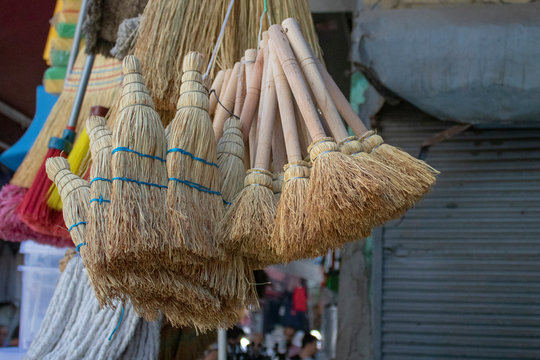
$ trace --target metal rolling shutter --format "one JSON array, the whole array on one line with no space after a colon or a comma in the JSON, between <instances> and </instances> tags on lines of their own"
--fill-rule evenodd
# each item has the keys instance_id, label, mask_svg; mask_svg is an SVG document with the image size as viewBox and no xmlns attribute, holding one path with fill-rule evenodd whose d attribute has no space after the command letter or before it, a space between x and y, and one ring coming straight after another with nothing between
<instances>
[{"instance_id":1,"label":"metal rolling shutter","mask_svg":"<svg viewBox=\"0 0 540 360\"><path fill-rule=\"evenodd\" d=\"M431 148L427 160L442 173L434 190L401 220L387 224L379 233L380 279L375 278L375 298L381 301L374 308L374 332L375 352L378 359L389 360L453 359L540 359L540 129L471 129ZM390 117L382 122L382 134L387 142L417 155L421 142L452 125L430 119L394 119Z\"/></svg>"}]
</instances>

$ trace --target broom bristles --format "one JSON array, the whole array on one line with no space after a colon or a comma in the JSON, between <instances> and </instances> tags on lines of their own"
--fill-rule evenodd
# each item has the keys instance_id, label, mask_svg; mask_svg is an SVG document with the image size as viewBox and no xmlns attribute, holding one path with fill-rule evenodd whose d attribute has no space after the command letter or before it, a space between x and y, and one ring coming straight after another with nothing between
<instances>
[{"instance_id":1,"label":"broom bristles","mask_svg":"<svg viewBox=\"0 0 540 360\"><path fill-rule=\"evenodd\" d=\"M275 227L272 236L273 242L277 244L277 253L287 262L294 260L311 257L317 255L312 250L312 246L307 242L305 237L306 229L306 222L305 218L306 214L305 205L310 173L309 163L301 161L300 162L290 163L285 166L285 170L281 197L277 209Z\"/></svg>"},{"instance_id":2,"label":"broom bristles","mask_svg":"<svg viewBox=\"0 0 540 360\"><path fill-rule=\"evenodd\" d=\"M117 266L119 270L136 262L140 265L157 266L156 261L161 256L166 259L171 257L167 240L167 228L164 220L167 180L165 160L166 148L164 129L145 86L138 60L133 56L127 56L123 61L124 81L121 103L122 110L119 114L113 138L111 204L109 210L108 226L109 242L107 248L107 257L113 267Z\"/></svg>"},{"instance_id":3,"label":"broom bristles","mask_svg":"<svg viewBox=\"0 0 540 360\"><path fill-rule=\"evenodd\" d=\"M11 184L5 184L0 191L0 238L8 241L19 242L31 239L39 243L61 247L72 246L72 242L70 238L56 237L41 234L33 230L20 220L16 212L16 209L23 199L27 189Z\"/></svg>"},{"instance_id":4,"label":"broom bristles","mask_svg":"<svg viewBox=\"0 0 540 360\"><path fill-rule=\"evenodd\" d=\"M168 147L167 163L169 179L169 189L167 195L170 233L178 243L180 251L180 262L185 262L190 253L200 256L212 257L217 255L216 242L216 224L221 220L223 208L220 194L221 188L221 177L217 163L217 154L212 125L208 112L208 94L202 83L202 68L203 62L202 55L191 51L184 59L181 93L177 106L178 110L174 119L171 124ZM178 238L178 233L183 235Z\"/></svg>"},{"instance_id":5,"label":"broom bristles","mask_svg":"<svg viewBox=\"0 0 540 360\"><path fill-rule=\"evenodd\" d=\"M244 177L246 170L244 166L244 144L241 129L241 121L235 117L230 117L225 121L223 136L219 141L217 147L217 154L218 152L217 162L223 178L222 193L223 199L228 203L232 202L235 196L242 190Z\"/></svg>"},{"instance_id":6,"label":"broom bristles","mask_svg":"<svg viewBox=\"0 0 540 360\"><path fill-rule=\"evenodd\" d=\"M307 235L309 239L320 239L320 241L314 241L314 245L321 251L341 246L346 242L366 237L371 233L370 221L362 221L363 217L370 216L366 213L366 204L376 201L383 191L381 185L376 178L365 171L350 157L341 153L337 144L330 138L323 138L310 145L310 156L313 164L308 189L306 209ZM359 218L363 223L359 225Z\"/></svg>"},{"instance_id":7,"label":"broom bristles","mask_svg":"<svg viewBox=\"0 0 540 360\"><path fill-rule=\"evenodd\" d=\"M17 213L20 219L28 225L32 229L37 232L48 235L69 238L69 234L65 227L64 221L62 217L62 213L48 208L46 204L46 198L47 192L52 183L47 176L45 164L47 159L55 157L65 156L65 154L61 149L50 148L47 153L41 167L38 171L32 185L24 197L17 209Z\"/></svg>"},{"instance_id":8,"label":"broom bristles","mask_svg":"<svg viewBox=\"0 0 540 360\"><path fill-rule=\"evenodd\" d=\"M250 260L258 268L264 264L270 264L276 261L276 250L272 249L270 240L273 229L276 209L272 187L272 176L270 172L260 169L250 169L245 178L244 187L234 200L232 204L228 209L221 224L221 230L228 249L232 252L236 251Z\"/></svg>"}]
</instances>

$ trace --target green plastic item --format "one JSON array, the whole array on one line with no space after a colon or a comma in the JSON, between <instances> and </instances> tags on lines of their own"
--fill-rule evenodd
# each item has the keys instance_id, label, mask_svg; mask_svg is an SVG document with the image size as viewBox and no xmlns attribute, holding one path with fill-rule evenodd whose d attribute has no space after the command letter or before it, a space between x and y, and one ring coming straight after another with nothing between
<instances>
[{"instance_id":1,"label":"green plastic item","mask_svg":"<svg viewBox=\"0 0 540 360\"><path fill-rule=\"evenodd\" d=\"M58 67L54 66L47 69L44 74L44 80L53 80L64 79L66 74L67 68L65 67Z\"/></svg>"},{"instance_id":2,"label":"green plastic item","mask_svg":"<svg viewBox=\"0 0 540 360\"><path fill-rule=\"evenodd\" d=\"M71 23L66 23L60 22L55 24L55 28L57 32L59 37L64 38L73 38L75 33L76 25L77 24Z\"/></svg>"},{"instance_id":3,"label":"green plastic item","mask_svg":"<svg viewBox=\"0 0 540 360\"><path fill-rule=\"evenodd\" d=\"M56 67L67 67L68 61L69 61L70 51L58 50L56 50L52 49L50 53L50 58L51 66Z\"/></svg>"}]
</instances>

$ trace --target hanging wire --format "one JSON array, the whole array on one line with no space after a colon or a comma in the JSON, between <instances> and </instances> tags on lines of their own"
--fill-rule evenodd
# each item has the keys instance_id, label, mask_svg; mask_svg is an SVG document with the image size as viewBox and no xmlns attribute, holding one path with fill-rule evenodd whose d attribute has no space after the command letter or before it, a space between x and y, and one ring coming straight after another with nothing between
<instances>
[{"instance_id":1,"label":"hanging wire","mask_svg":"<svg viewBox=\"0 0 540 360\"><path fill-rule=\"evenodd\" d=\"M235 0L231 0L225 17L218 37L217 41L213 50L212 55L208 64L206 71L203 76L203 80L207 78L209 74L213 64L222 40L226 26L227 23Z\"/></svg>"},{"instance_id":2,"label":"hanging wire","mask_svg":"<svg viewBox=\"0 0 540 360\"><path fill-rule=\"evenodd\" d=\"M260 46L261 39L262 33L263 24L264 16L266 13L268 20L269 26L273 25L272 24L271 17L268 11L267 2L267 0L264 0L264 9L260 17L260 25L257 40L257 50L259 50Z\"/></svg>"}]
</instances>

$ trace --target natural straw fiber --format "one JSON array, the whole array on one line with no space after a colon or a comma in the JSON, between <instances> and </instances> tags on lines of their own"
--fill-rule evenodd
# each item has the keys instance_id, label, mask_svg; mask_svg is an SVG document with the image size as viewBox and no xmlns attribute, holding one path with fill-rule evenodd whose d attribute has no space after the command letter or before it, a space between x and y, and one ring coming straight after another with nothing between
<instances>
[{"instance_id":1,"label":"natural straw fiber","mask_svg":"<svg viewBox=\"0 0 540 360\"><path fill-rule=\"evenodd\" d=\"M167 229L164 217L167 186L167 175L165 162L166 150L165 133L158 114L154 109L152 101L144 84L138 59L133 56L127 56L123 62L124 78L120 112L116 121L116 127L113 133L112 168L112 186L108 225L109 242L107 248L107 257L112 266L123 267L133 264L154 266L157 261L166 261L171 258L170 247L167 241Z\"/></svg>"},{"instance_id":2,"label":"natural straw fiber","mask_svg":"<svg viewBox=\"0 0 540 360\"><path fill-rule=\"evenodd\" d=\"M110 282L106 256L108 225L108 213L111 200L111 190L112 182L111 169L112 133L108 128L104 117L92 115L86 122L86 131L89 137L92 162L90 181L90 193L91 197L85 241L87 245L85 252L85 264L89 271L94 274L92 282L96 291L96 296L100 306L113 305L112 300L118 298L123 299L122 295L112 289Z\"/></svg>"},{"instance_id":3,"label":"natural straw fiber","mask_svg":"<svg viewBox=\"0 0 540 360\"><path fill-rule=\"evenodd\" d=\"M144 71L148 79L148 87L154 99L158 111L166 124L175 116L175 101L180 93L183 56L190 50L197 51L204 54L210 54L215 44L229 4L229 0L201 1L177 0L179 1L150 0L143 13L137 42L134 49L134 54L141 59ZM210 78L219 70L230 68L242 56L245 49L257 47L257 38L259 31L259 18L264 9L263 1L236 0L231 13ZM293 1L268 1L268 10L273 22L279 22L288 17L294 17L298 19L312 46L321 54L307 0L295 0ZM263 30L269 27L265 16Z\"/></svg>"},{"instance_id":4,"label":"natural straw fiber","mask_svg":"<svg viewBox=\"0 0 540 360\"><path fill-rule=\"evenodd\" d=\"M71 172L69 164L65 158L59 157L47 159L46 166L47 174L51 180L56 184L64 204L63 211L63 215L71 237L76 247L82 247L85 245L84 238L87 221L87 217L90 199L90 190L88 182L80 178ZM85 249L80 249L84 253Z\"/></svg>"},{"instance_id":5,"label":"natural straw fiber","mask_svg":"<svg viewBox=\"0 0 540 360\"><path fill-rule=\"evenodd\" d=\"M193 256L210 257L216 256L216 225L221 220L223 209L221 195L221 175L218 168L216 147L210 118L207 111L208 105L208 94L202 83L202 72L203 59L201 54L191 51L184 59L181 93L178 103L178 110L171 124L167 155L167 165L169 180L169 186L167 194L167 209L170 243L176 243L180 252L176 255L186 259L176 259L183 263L188 262Z\"/></svg>"}]
</instances>

